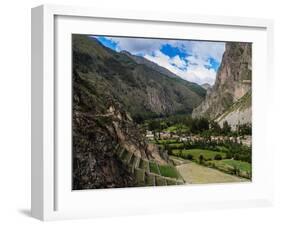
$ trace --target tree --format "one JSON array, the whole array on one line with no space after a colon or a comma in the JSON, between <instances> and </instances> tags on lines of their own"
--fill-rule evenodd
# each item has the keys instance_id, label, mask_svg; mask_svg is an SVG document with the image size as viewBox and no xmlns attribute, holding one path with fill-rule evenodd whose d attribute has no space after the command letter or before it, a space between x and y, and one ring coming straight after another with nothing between
<instances>
[{"instance_id":1,"label":"tree","mask_svg":"<svg viewBox=\"0 0 281 226\"><path fill-rule=\"evenodd\" d=\"M221 133L221 129L218 123L217 122L212 120L210 123L210 129L212 133L216 134L220 134Z\"/></svg>"},{"instance_id":2,"label":"tree","mask_svg":"<svg viewBox=\"0 0 281 226\"><path fill-rule=\"evenodd\" d=\"M226 135L230 133L231 132L231 128L227 121L224 121L223 123L222 132L225 136Z\"/></svg>"},{"instance_id":3,"label":"tree","mask_svg":"<svg viewBox=\"0 0 281 226\"><path fill-rule=\"evenodd\" d=\"M193 155L189 154L188 154L186 158L189 160L193 160Z\"/></svg>"},{"instance_id":4,"label":"tree","mask_svg":"<svg viewBox=\"0 0 281 226\"><path fill-rule=\"evenodd\" d=\"M238 125L237 128L238 133L243 136L244 135L251 135L252 133L252 127L250 123L245 123L247 124Z\"/></svg>"},{"instance_id":5,"label":"tree","mask_svg":"<svg viewBox=\"0 0 281 226\"><path fill-rule=\"evenodd\" d=\"M235 155L234 153L234 159L236 160L240 160L240 155L236 153Z\"/></svg>"},{"instance_id":6,"label":"tree","mask_svg":"<svg viewBox=\"0 0 281 226\"><path fill-rule=\"evenodd\" d=\"M154 131L160 129L161 127L160 121L158 120L153 120L148 123L148 128L150 131Z\"/></svg>"},{"instance_id":7,"label":"tree","mask_svg":"<svg viewBox=\"0 0 281 226\"><path fill-rule=\"evenodd\" d=\"M240 170L235 164L233 171L235 175L239 176L240 174Z\"/></svg>"},{"instance_id":8,"label":"tree","mask_svg":"<svg viewBox=\"0 0 281 226\"><path fill-rule=\"evenodd\" d=\"M204 131L209 130L209 123L208 119L204 118L196 118L191 121L191 126L190 131L193 133L200 133Z\"/></svg>"},{"instance_id":9,"label":"tree","mask_svg":"<svg viewBox=\"0 0 281 226\"><path fill-rule=\"evenodd\" d=\"M191 123L191 132L194 133L198 133L198 119L196 118L192 120Z\"/></svg>"},{"instance_id":10,"label":"tree","mask_svg":"<svg viewBox=\"0 0 281 226\"><path fill-rule=\"evenodd\" d=\"M183 153L181 149L179 152L179 156L182 157L183 157Z\"/></svg>"},{"instance_id":11,"label":"tree","mask_svg":"<svg viewBox=\"0 0 281 226\"><path fill-rule=\"evenodd\" d=\"M202 164L204 159L203 155L201 154L199 157L199 164Z\"/></svg>"},{"instance_id":12,"label":"tree","mask_svg":"<svg viewBox=\"0 0 281 226\"><path fill-rule=\"evenodd\" d=\"M200 118L198 122L198 128L200 132L202 132L206 130L209 130L209 121L205 118Z\"/></svg>"},{"instance_id":13,"label":"tree","mask_svg":"<svg viewBox=\"0 0 281 226\"><path fill-rule=\"evenodd\" d=\"M222 160L222 156L220 154L216 154L214 158L214 160Z\"/></svg>"},{"instance_id":14,"label":"tree","mask_svg":"<svg viewBox=\"0 0 281 226\"><path fill-rule=\"evenodd\" d=\"M156 132L160 130L161 128L161 124L159 120L153 120L149 122L148 125L148 129L151 131L153 131L154 138L156 139L157 135L156 137ZM159 137L160 139L160 136L158 133Z\"/></svg>"}]
</instances>

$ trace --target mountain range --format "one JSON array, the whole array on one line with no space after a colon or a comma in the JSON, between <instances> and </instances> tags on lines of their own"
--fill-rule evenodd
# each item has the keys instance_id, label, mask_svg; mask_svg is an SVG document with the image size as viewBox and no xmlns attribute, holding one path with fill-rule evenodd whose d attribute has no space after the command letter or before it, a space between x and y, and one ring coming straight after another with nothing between
<instances>
[{"instance_id":1,"label":"mountain range","mask_svg":"<svg viewBox=\"0 0 281 226\"><path fill-rule=\"evenodd\" d=\"M164 68L139 56L134 56L127 52L116 52L104 46L96 39L83 35L73 35L73 57L74 67L76 71L83 80L87 80L96 91L104 95L106 93L114 98L116 102L120 103L124 108L135 120L140 121L149 118L166 116L174 114L191 114L192 110L202 102L206 94L206 90L199 85L182 79L176 75Z\"/></svg>"}]
</instances>

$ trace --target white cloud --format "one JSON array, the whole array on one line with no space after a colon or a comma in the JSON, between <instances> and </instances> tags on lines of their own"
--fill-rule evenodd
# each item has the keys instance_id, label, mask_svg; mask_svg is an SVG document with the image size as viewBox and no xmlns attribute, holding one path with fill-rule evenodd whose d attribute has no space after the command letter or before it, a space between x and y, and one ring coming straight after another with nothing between
<instances>
[{"instance_id":1,"label":"white cloud","mask_svg":"<svg viewBox=\"0 0 281 226\"><path fill-rule=\"evenodd\" d=\"M177 54L176 56L169 59L170 63L173 65L174 65L179 68L183 69L187 66L187 62L179 57Z\"/></svg>"},{"instance_id":2,"label":"white cloud","mask_svg":"<svg viewBox=\"0 0 281 226\"><path fill-rule=\"evenodd\" d=\"M155 51L160 50L162 46L166 44L170 44L172 46L176 47L183 41L172 40L162 39L142 38L138 38L112 37L107 37L105 38L109 39L117 44L117 51L125 50L128 51L133 54L139 54L143 55L148 54L152 55Z\"/></svg>"},{"instance_id":3,"label":"white cloud","mask_svg":"<svg viewBox=\"0 0 281 226\"><path fill-rule=\"evenodd\" d=\"M117 43L117 50L119 51L124 50L128 51L133 54L143 54L141 55L147 54L151 54L155 51L160 49L162 45L163 45L167 42L165 40L153 39L133 38L125 38L113 37L108 38L110 39L114 42Z\"/></svg>"},{"instance_id":4,"label":"white cloud","mask_svg":"<svg viewBox=\"0 0 281 226\"><path fill-rule=\"evenodd\" d=\"M105 37L117 43L117 51L126 50L133 54L139 55L143 55L147 59L158 64L159 65L166 68L184 79L200 84L207 83L213 85L215 80L216 75L216 71L212 67L210 63L211 58L220 63L225 49L225 42L196 41L154 39L136 38L107 37ZM173 57L163 54L160 50L162 46L167 44L176 47L187 54L187 55L184 59L177 55Z\"/></svg>"},{"instance_id":5,"label":"white cloud","mask_svg":"<svg viewBox=\"0 0 281 226\"><path fill-rule=\"evenodd\" d=\"M164 54L159 50L156 51L155 51L153 56L148 54L144 55L144 59L145 58L161 66L166 68L172 72L176 74L181 70L185 68L186 68L187 64L185 60L180 59L180 56L170 57Z\"/></svg>"},{"instance_id":6,"label":"white cloud","mask_svg":"<svg viewBox=\"0 0 281 226\"><path fill-rule=\"evenodd\" d=\"M212 68L209 69L205 67L201 66L189 66L185 71L181 71L178 75L182 78L187 80L190 81L197 83L201 85L205 83L210 83L208 84L213 85L215 81L216 75L217 72Z\"/></svg>"},{"instance_id":7,"label":"white cloud","mask_svg":"<svg viewBox=\"0 0 281 226\"><path fill-rule=\"evenodd\" d=\"M220 62L225 49L225 42L204 41L200 41L178 40L154 39L144 38L136 38L114 37L105 37L111 40L116 43L117 43L117 47L119 51L123 50L127 50L133 54L152 54L155 50L160 50L163 45L168 44L174 47L176 47L185 52L187 52L191 55L196 56L202 59L206 60L212 58L219 62Z\"/></svg>"},{"instance_id":8,"label":"white cloud","mask_svg":"<svg viewBox=\"0 0 281 226\"><path fill-rule=\"evenodd\" d=\"M188 66L197 66L195 65L200 66L198 65L203 66L211 66L211 65L208 59L206 60L201 58L197 56L187 56L186 59L188 62Z\"/></svg>"},{"instance_id":9,"label":"white cloud","mask_svg":"<svg viewBox=\"0 0 281 226\"><path fill-rule=\"evenodd\" d=\"M200 84L208 83L213 86L216 76L216 71L212 68L207 68L205 67L210 65L208 61L205 61L199 58L200 57L189 56L185 59L189 62L187 64L185 60L180 59L178 56L171 58L160 51L159 50L155 52L154 56L148 55L143 56L147 59L161 66L166 68L177 75L186 80Z\"/></svg>"},{"instance_id":10,"label":"white cloud","mask_svg":"<svg viewBox=\"0 0 281 226\"><path fill-rule=\"evenodd\" d=\"M179 42L177 47L181 49L190 53L190 55L195 56L206 61L207 60L210 58L212 58L219 62L221 62L222 56L225 50L225 43L223 42L200 41L199 41L184 41L180 43Z\"/></svg>"}]
</instances>

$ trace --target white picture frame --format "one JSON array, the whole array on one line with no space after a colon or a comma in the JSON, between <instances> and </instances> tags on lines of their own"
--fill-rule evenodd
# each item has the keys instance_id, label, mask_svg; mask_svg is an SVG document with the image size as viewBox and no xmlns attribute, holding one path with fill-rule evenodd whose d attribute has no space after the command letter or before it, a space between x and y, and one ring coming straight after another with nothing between
<instances>
[{"instance_id":1,"label":"white picture frame","mask_svg":"<svg viewBox=\"0 0 281 226\"><path fill-rule=\"evenodd\" d=\"M210 16L184 15L180 14L144 12L106 10L66 6L44 5L32 9L32 187L31 213L33 217L43 220L49 220L137 214L217 208L249 207L271 205L273 201L273 179L266 174L273 170L273 150L270 149L266 139L268 133L266 129L267 108L261 106L270 104L264 97L270 95L273 81L272 65L273 59L273 24L271 20L247 18ZM65 79L60 73L70 74L71 68L69 61L60 61L61 48L69 53L67 45L69 39L64 46L60 40L72 32L89 33L86 27L92 23L98 24L106 20L113 29L114 23L120 23L119 34L114 30L107 34L123 35L161 36L161 31L157 34L153 32L153 26L161 25L165 30L165 26L175 27L179 35L179 26L183 29L186 25L198 29L198 33L194 32L192 38L199 39L221 40L223 32L226 40L253 42L257 53L262 53L262 57L255 56L255 50L253 54L254 61L260 62L259 71L253 72L257 75L253 80L253 121L253 130L256 137L253 141L253 154L256 160L253 166L256 173L252 182L245 185L235 184L180 186L149 188L133 188L85 191L81 192L72 192L69 186L69 166L71 162L64 164L59 160L63 158L69 159L67 149L58 149L61 137L58 138L56 133L61 119L58 113L60 98L65 98L65 94L71 92L71 86L62 86L60 81ZM137 25L146 26L146 30L134 29L126 30L124 26ZM266 150L265 162L260 160L260 149ZM201 30L210 28L208 39ZM91 205L85 203L87 199L91 200ZM104 31L101 26L97 26L100 32ZM234 35L234 29L241 31ZM59 69L58 63L62 65L63 69ZM165 37L174 37L172 33ZM262 72L267 75L261 77ZM169 197L176 196L174 200ZM218 29L216 33L213 29ZM70 59L68 55L65 59Z\"/></svg>"}]
</instances>

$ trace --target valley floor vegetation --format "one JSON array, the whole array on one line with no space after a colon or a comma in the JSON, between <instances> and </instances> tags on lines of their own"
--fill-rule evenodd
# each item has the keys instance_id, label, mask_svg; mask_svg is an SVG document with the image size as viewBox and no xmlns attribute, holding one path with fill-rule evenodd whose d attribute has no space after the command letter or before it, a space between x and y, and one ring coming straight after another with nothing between
<instances>
[{"instance_id":1,"label":"valley floor vegetation","mask_svg":"<svg viewBox=\"0 0 281 226\"><path fill-rule=\"evenodd\" d=\"M215 169L225 173L250 180L252 175L252 169L251 165L252 161L251 144L251 124L237 125L234 131L228 124L226 120L221 128L215 121L204 118L191 118L190 116L182 115L176 115L165 118L158 118L144 121L140 126L150 143L156 144L161 151L168 154L174 165L186 164L192 162L202 166ZM208 180L209 183L213 181Z\"/></svg>"}]
</instances>

